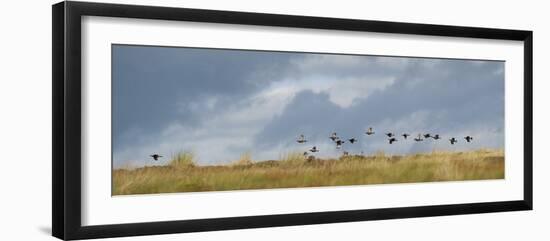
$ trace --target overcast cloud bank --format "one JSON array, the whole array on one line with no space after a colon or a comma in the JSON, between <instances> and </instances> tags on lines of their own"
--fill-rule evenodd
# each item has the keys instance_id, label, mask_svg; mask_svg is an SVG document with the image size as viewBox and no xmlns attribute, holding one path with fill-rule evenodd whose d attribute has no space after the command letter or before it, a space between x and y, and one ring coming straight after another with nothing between
<instances>
[{"instance_id":1,"label":"overcast cloud bank","mask_svg":"<svg viewBox=\"0 0 550 241\"><path fill-rule=\"evenodd\" d=\"M277 159L286 153L306 150L315 144L321 151L315 156L324 157L340 155L342 150L338 150L328 137L333 131L345 138L356 137L360 142L343 147L348 152L369 154L381 150L391 154L415 153L436 150L462 150L504 147L504 62L416 58L251 51L133 46L115 45L113 50L113 159L115 167L129 164L138 166L154 164L148 156L153 153L160 153L166 157L183 150L194 151L200 164L225 163L236 160L245 152L250 152L254 160ZM389 131L397 133L439 133L444 140L419 142L400 140L390 146L382 133ZM308 138L307 144L299 144L294 140L302 133ZM375 127L376 135L367 137L364 133L369 126ZM459 143L451 146L446 139L452 136L460 137ZM465 143L462 136L474 135L474 143ZM163 158L160 163L166 162L169 158Z\"/></svg>"}]
</instances>

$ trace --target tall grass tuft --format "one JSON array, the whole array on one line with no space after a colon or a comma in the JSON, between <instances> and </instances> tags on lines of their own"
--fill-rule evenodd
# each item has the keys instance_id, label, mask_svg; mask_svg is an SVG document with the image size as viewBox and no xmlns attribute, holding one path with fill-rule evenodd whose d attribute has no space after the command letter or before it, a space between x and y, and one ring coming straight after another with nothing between
<instances>
[{"instance_id":1,"label":"tall grass tuft","mask_svg":"<svg viewBox=\"0 0 550 241\"><path fill-rule=\"evenodd\" d=\"M169 163L169 166L178 169L182 169L194 167L196 166L195 159L195 155L193 152L187 151L181 151L174 155L173 155Z\"/></svg>"},{"instance_id":2,"label":"tall grass tuft","mask_svg":"<svg viewBox=\"0 0 550 241\"><path fill-rule=\"evenodd\" d=\"M245 166L250 165L254 163L252 160L252 156L250 152L246 152L242 154L239 159L230 164L232 166Z\"/></svg>"},{"instance_id":3,"label":"tall grass tuft","mask_svg":"<svg viewBox=\"0 0 550 241\"><path fill-rule=\"evenodd\" d=\"M301 153L297 152L291 152L289 153L283 154L280 158L281 164L285 165L293 165L293 166L297 165L301 165L307 162L308 158Z\"/></svg>"}]
</instances>

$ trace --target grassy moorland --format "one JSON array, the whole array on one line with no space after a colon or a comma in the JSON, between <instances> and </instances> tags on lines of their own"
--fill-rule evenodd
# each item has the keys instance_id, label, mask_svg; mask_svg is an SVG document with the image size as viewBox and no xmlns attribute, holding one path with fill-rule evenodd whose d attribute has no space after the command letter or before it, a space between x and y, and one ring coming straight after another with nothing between
<instances>
[{"instance_id":1,"label":"grassy moorland","mask_svg":"<svg viewBox=\"0 0 550 241\"><path fill-rule=\"evenodd\" d=\"M435 152L430 153L399 156L389 156L381 152L370 156L349 155L334 159L323 159L307 158L299 154L290 154L278 160L255 162L246 154L234 163L226 165L208 166L197 166L194 162L194 157L192 153L181 153L172 158L169 165L137 168L133 169L119 169L113 170L113 195L143 194L183 192L192 192L255 189L305 187L400 183L491 179L504 179L504 150L483 150L469 151L469 152Z\"/></svg>"}]
</instances>

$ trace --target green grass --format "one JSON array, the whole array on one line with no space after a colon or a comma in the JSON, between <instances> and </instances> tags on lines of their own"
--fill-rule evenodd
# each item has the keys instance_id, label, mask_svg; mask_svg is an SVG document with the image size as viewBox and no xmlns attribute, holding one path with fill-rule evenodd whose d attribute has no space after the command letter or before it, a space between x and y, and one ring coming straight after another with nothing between
<instances>
[{"instance_id":1,"label":"green grass","mask_svg":"<svg viewBox=\"0 0 550 241\"><path fill-rule=\"evenodd\" d=\"M229 190L306 187L401 183L470 180L497 179L504 179L504 150L478 150L469 152L437 152L400 156L390 156L380 152L370 156L361 156L357 155L345 156L335 159L314 159L305 157L300 153L291 153L281 156L279 160L256 162L252 161L249 153L243 154L240 159L228 165L208 166L201 166L195 165L195 157L192 153L184 152L176 154L167 166L144 167L131 170L127 169L121 169L113 170L113 195L144 194L182 192L218 191Z\"/></svg>"}]
</instances>

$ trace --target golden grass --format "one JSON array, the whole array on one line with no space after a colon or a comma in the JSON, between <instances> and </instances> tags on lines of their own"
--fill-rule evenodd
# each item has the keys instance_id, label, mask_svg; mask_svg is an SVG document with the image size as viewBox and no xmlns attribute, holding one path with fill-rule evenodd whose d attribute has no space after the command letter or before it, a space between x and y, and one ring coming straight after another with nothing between
<instances>
[{"instance_id":1,"label":"golden grass","mask_svg":"<svg viewBox=\"0 0 550 241\"><path fill-rule=\"evenodd\" d=\"M447 181L497 179L504 179L504 151L483 149L469 152L446 152L436 151L429 153L400 156L391 156L381 152L368 156L353 155L345 156L335 159L322 159L308 158L299 153L289 153L281 156L279 161L274 160L258 162L253 162L249 153L243 154L240 159L228 165L208 166L195 166L195 156L189 152L177 153L168 166L160 166L137 168L131 170L123 169L113 170L113 195L144 194L182 192L218 191L229 190L280 188L378 184Z\"/></svg>"},{"instance_id":2,"label":"golden grass","mask_svg":"<svg viewBox=\"0 0 550 241\"><path fill-rule=\"evenodd\" d=\"M250 152L245 152L247 153L242 154L239 159L235 161L230 164L232 166L245 166L253 164L253 163Z\"/></svg>"},{"instance_id":3,"label":"golden grass","mask_svg":"<svg viewBox=\"0 0 550 241\"><path fill-rule=\"evenodd\" d=\"M172 157L168 165L174 169L186 169L197 166L195 164L195 157L194 153L187 151L182 151L172 156Z\"/></svg>"}]
</instances>

